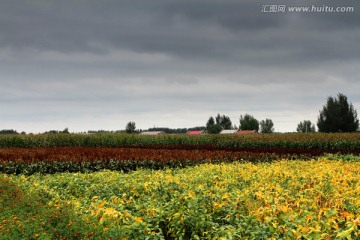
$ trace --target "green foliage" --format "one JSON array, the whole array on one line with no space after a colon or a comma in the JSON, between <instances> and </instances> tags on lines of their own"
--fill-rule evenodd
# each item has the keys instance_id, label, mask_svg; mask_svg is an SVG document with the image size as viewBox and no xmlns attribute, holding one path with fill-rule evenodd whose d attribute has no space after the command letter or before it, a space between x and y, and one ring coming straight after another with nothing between
<instances>
[{"instance_id":1,"label":"green foliage","mask_svg":"<svg viewBox=\"0 0 360 240\"><path fill-rule=\"evenodd\" d=\"M334 134L320 133L314 133L304 134L300 133L274 134L235 135L207 135L191 136L183 134L172 134L156 136L147 136L134 134L116 133L101 133L97 134L50 134L28 135L0 135L0 148L9 148L18 147L25 148L48 147L146 147L155 146L184 147L188 146L195 147L210 147L214 149L224 148L228 149L249 148L273 148L284 149L288 148L305 149L338 150L344 150L353 151L360 150L360 133L338 133Z\"/></svg>"},{"instance_id":2,"label":"green foliage","mask_svg":"<svg viewBox=\"0 0 360 240\"><path fill-rule=\"evenodd\" d=\"M360 157L359 155L345 154L346 155L340 154L326 154L325 153L324 158L331 160L345 161L345 162L349 161L350 162L360 162Z\"/></svg>"},{"instance_id":3,"label":"green foliage","mask_svg":"<svg viewBox=\"0 0 360 240\"><path fill-rule=\"evenodd\" d=\"M253 117L252 115L246 114L243 116L242 114L240 117L240 130L254 130L258 131L259 129L259 124L258 120Z\"/></svg>"},{"instance_id":4,"label":"green foliage","mask_svg":"<svg viewBox=\"0 0 360 240\"><path fill-rule=\"evenodd\" d=\"M358 131L359 127L359 121L357 117L357 113L352 104L349 104L346 95L339 93L336 98L330 97L327 99L327 103L323 107L318 117L317 125L320 132L353 132Z\"/></svg>"},{"instance_id":5,"label":"green foliage","mask_svg":"<svg viewBox=\"0 0 360 240\"><path fill-rule=\"evenodd\" d=\"M209 118L206 124L206 132L212 134L217 134L221 132L221 130L226 129L231 129L232 127L232 123L229 117L227 116L218 114L215 119L212 117Z\"/></svg>"},{"instance_id":6,"label":"green foliage","mask_svg":"<svg viewBox=\"0 0 360 240\"><path fill-rule=\"evenodd\" d=\"M47 193L40 189L36 192L29 191L30 188L25 188L14 182L11 178L5 177L0 175L0 230L1 234L0 239L84 239L102 230L84 223L73 210L73 208L70 204L66 204L51 206L48 203L51 198L51 194Z\"/></svg>"},{"instance_id":7,"label":"green foliage","mask_svg":"<svg viewBox=\"0 0 360 240\"><path fill-rule=\"evenodd\" d=\"M261 133L270 133L274 132L274 124L272 120L271 119L267 119L265 120L261 120L260 123L260 129Z\"/></svg>"},{"instance_id":8,"label":"green foliage","mask_svg":"<svg viewBox=\"0 0 360 240\"><path fill-rule=\"evenodd\" d=\"M299 123L296 130L298 132L303 132L301 133L310 132L315 132L315 126L316 125L312 124L310 120L304 120L304 121Z\"/></svg>"},{"instance_id":9,"label":"green foliage","mask_svg":"<svg viewBox=\"0 0 360 240\"><path fill-rule=\"evenodd\" d=\"M134 133L136 128L136 126L135 122L131 122L131 121L127 123L125 130L127 133Z\"/></svg>"},{"instance_id":10,"label":"green foliage","mask_svg":"<svg viewBox=\"0 0 360 240\"><path fill-rule=\"evenodd\" d=\"M159 170L158 169L183 167L195 165L195 162L193 162L181 159L177 160L162 162L158 162L145 159L141 161L131 160L118 161L114 160L104 161L97 160L93 161L84 161L80 162L72 161L61 161L56 162L44 161L40 161L32 163L16 162L9 161L0 163L0 172L8 174L17 174L32 175L37 173L44 174L50 174L68 172L77 172L86 173L95 172L106 169L116 171L121 171L126 173L135 170L139 168ZM203 161L196 164L203 163L207 161Z\"/></svg>"},{"instance_id":11,"label":"green foliage","mask_svg":"<svg viewBox=\"0 0 360 240\"><path fill-rule=\"evenodd\" d=\"M105 169L128 172L141 168L151 169L178 168L197 165L208 162L230 162L234 161L269 162L281 158L288 158L293 159L299 157L307 159L312 156L318 156L325 153L352 153L357 156L360 152L360 133L339 133L335 134L313 133L303 134L299 133L287 134L260 134L243 136L239 135L224 135L212 134L196 136L178 135L146 136L114 133L112 134L101 134L79 135L75 134L37 135L6 135L0 137L0 172L11 174L23 174L30 175L36 173L42 174L64 172L93 172ZM15 149L19 147L27 149L41 147L47 147L47 152L61 151L59 147L79 147L79 146L95 148L91 155L85 155L85 149L80 154L70 155L70 149L60 158L52 157L42 150L41 155L35 155L35 151L29 151L30 158L23 155L17 155ZM96 150L104 147L111 147L110 149L117 147L123 147L131 149L138 148L136 155L125 155L130 158L119 158L117 154L107 157ZM144 157L142 148L158 150ZM186 154L180 155L171 153L176 149L187 150ZM193 160L193 156L202 156ZM159 157L153 159L154 153ZM14 154L9 155L10 151ZM72 156L67 159L66 156Z\"/></svg>"},{"instance_id":12,"label":"green foliage","mask_svg":"<svg viewBox=\"0 0 360 240\"><path fill-rule=\"evenodd\" d=\"M215 121L213 117L211 116L208 120L206 124L206 129L207 129L211 126L215 124Z\"/></svg>"},{"instance_id":13,"label":"green foliage","mask_svg":"<svg viewBox=\"0 0 360 240\"><path fill-rule=\"evenodd\" d=\"M215 121L213 117L210 117L207 122L206 125L206 132L210 134L216 134L220 133L220 132L222 129L223 128L219 125L221 124L215 123ZM217 116L219 117L215 120L218 122L220 121L220 115Z\"/></svg>"},{"instance_id":14,"label":"green foliage","mask_svg":"<svg viewBox=\"0 0 360 240\"><path fill-rule=\"evenodd\" d=\"M198 127L184 128L176 128L158 127L148 128L147 131L161 131L167 134L184 134L188 132L189 131L202 131L206 129L206 127L204 126L196 126Z\"/></svg>"},{"instance_id":15,"label":"green foliage","mask_svg":"<svg viewBox=\"0 0 360 240\"><path fill-rule=\"evenodd\" d=\"M215 125L215 121L213 117L211 116L208 120L206 124L206 132L209 133L209 130Z\"/></svg>"},{"instance_id":16,"label":"green foliage","mask_svg":"<svg viewBox=\"0 0 360 240\"><path fill-rule=\"evenodd\" d=\"M4 130L0 130L0 134L19 134L16 130L10 129L2 129Z\"/></svg>"},{"instance_id":17,"label":"green foliage","mask_svg":"<svg viewBox=\"0 0 360 240\"><path fill-rule=\"evenodd\" d=\"M70 133L68 128L65 128L63 131L53 130L48 131L43 134L69 134Z\"/></svg>"},{"instance_id":18,"label":"green foliage","mask_svg":"<svg viewBox=\"0 0 360 240\"><path fill-rule=\"evenodd\" d=\"M0 227L2 239L173 239L335 239L340 238L359 239L360 214L358 197L360 162L347 162L322 158L311 161L294 161L284 160L271 163L252 164L248 163L216 164L208 164L180 169L168 169L157 171L140 169L127 174L116 171L105 171L94 173L68 173L48 175L37 174L30 176L0 174Z\"/></svg>"},{"instance_id":19,"label":"green foliage","mask_svg":"<svg viewBox=\"0 0 360 240\"><path fill-rule=\"evenodd\" d=\"M207 133L212 134L216 134L221 133L219 132L223 129L222 128L219 124L213 124L215 125L210 125L207 129Z\"/></svg>"},{"instance_id":20,"label":"green foliage","mask_svg":"<svg viewBox=\"0 0 360 240\"><path fill-rule=\"evenodd\" d=\"M218 124L223 129L231 129L232 127L232 123L229 117L224 115L221 116L219 113L216 117L216 124Z\"/></svg>"}]
</instances>

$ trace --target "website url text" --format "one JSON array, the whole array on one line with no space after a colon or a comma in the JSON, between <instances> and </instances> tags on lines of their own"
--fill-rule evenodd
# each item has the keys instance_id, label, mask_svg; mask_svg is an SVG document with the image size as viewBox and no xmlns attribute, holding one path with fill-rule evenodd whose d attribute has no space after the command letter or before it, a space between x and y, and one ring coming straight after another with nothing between
<instances>
[{"instance_id":1,"label":"website url text","mask_svg":"<svg viewBox=\"0 0 360 240\"><path fill-rule=\"evenodd\" d=\"M355 8L349 6L345 7L345 6L341 7L327 6L328 5L316 6L315 5L309 6L297 6L277 5L262 5L262 7L261 12L266 13L283 13L287 12L302 13L350 13L355 11Z\"/></svg>"}]
</instances>

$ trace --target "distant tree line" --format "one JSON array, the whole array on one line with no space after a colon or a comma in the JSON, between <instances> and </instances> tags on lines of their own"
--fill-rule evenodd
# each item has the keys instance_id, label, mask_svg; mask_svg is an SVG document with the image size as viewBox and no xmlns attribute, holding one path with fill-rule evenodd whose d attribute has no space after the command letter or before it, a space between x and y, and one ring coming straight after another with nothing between
<instances>
[{"instance_id":1,"label":"distant tree line","mask_svg":"<svg viewBox=\"0 0 360 240\"><path fill-rule=\"evenodd\" d=\"M320 110L317 122L318 132L353 132L360 131L359 126L359 121L357 117L357 113L352 104L348 102L346 95L339 93L336 98L332 97L328 97L327 101L322 110ZM216 134L225 129L254 130L258 132L260 130L261 133L270 133L274 132L274 124L271 119L267 119L259 121L250 114L240 115L239 124L240 122L238 129L235 124L234 126L228 116L218 114L215 118L211 116L206 123L205 132L212 134ZM316 130L315 125L309 120L304 120L298 124L296 131L299 132L315 132Z\"/></svg>"},{"instance_id":2,"label":"distant tree line","mask_svg":"<svg viewBox=\"0 0 360 240\"><path fill-rule=\"evenodd\" d=\"M44 134L69 134L70 133L68 128L63 129L65 130L60 131L56 130L52 130L44 132Z\"/></svg>"},{"instance_id":3,"label":"distant tree line","mask_svg":"<svg viewBox=\"0 0 360 240\"><path fill-rule=\"evenodd\" d=\"M161 127L157 127L149 128L145 130L139 129L137 131L136 127L136 123L132 121L131 121L126 124L125 131L127 133L140 133L143 131L161 131L168 134L183 134L188 132L189 131L201 131L205 130L205 128L204 126L200 126L189 128L173 128Z\"/></svg>"},{"instance_id":4,"label":"distant tree line","mask_svg":"<svg viewBox=\"0 0 360 240\"><path fill-rule=\"evenodd\" d=\"M327 102L319 112L317 122L318 132L353 132L360 131L359 126L359 121L357 116L357 112L351 103L349 103L346 95L340 93L335 97L328 97ZM267 118L267 119L259 121L253 116L249 114L240 115L239 122L239 127L232 123L229 117L218 113L215 117L210 116L205 126L200 126L189 128L178 128L156 127L150 128L145 131L162 131L169 134L183 134L189 131L204 131L210 134L216 134L221 132L221 130L235 129L242 130L254 130L257 132L266 133L270 133L274 132L274 124L272 120ZM296 131L305 133L308 132L315 132L316 130L315 125L309 120L304 120L297 125ZM116 131L117 132L138 133L144 131L140 129L136 129L136 124L132 120L126 124L125 130ZM61 131L55 130L46 131L45 134L65 134L70 133L68 128ZM0 130L0 134L19 134L16 130L10 129ZM101 133L114 132L114 131L98 130L97 131L89 130L88 133ZM25 132L21 132L21 134L25 134Z\"/></svg>"},{"instance_id":5,"label":"distant tree line","mask_svg":"<svg viewBox=\"0 0 360 240\"><path fill-rule=\"evenodd\" d=\"M10 129L2 129L4 130L0 130L0 134L19 134L16 130Z\"/></svg>"},{"instance_id":6,"label":"distant tree line","mask_svg":"<svg viewBox=\"0 0 360 240\"><path fill-rule=\"evenodd\" d=\"M147 129L146 131L163 131L164 133L171 134L183 134L188 132L189 131L201 131L205 130L205 127L203 126L197 126L199 127L185 128L173 128L159 127L155 127Z\"/></svg>"}]
</instances>

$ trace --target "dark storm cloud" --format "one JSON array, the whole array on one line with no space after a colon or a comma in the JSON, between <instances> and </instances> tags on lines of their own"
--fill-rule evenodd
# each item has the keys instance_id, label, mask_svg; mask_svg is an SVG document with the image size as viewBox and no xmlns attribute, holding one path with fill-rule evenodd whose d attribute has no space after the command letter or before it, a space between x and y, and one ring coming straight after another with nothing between
<instances>
[{"instance_id":1,"label":"dark storm cloud","mask_svg":"<svg viewBox=\"0 0 360 240\"><path fill-rule=\"evenodd\" d=\"M343 54L349 58L358 56L360 50L349 47L357 43L360 37L359 27L355 20L359 20L359 13L337 15L333 14L309 14L305 16L290 13L278 14L265 14L261 12L262 1L205 1L201 0L183 1L40 1L33 0L16 4L15 1L4 1L0 11L1 31L0 46L16 49L33 48L41 50L51 50L63 52L92 52L105 55L111 48L128 49L139 52L161 52L181 57L192 57L196 59L212 59L218 61L244 61L255 62L259 59L263 64L276 62L283 63L293 59L297 62L302 59L316 58L316 60L328 60L334 58L341 58ZM273 51L269 58L254 56L247 52L256 50L268 52ZM286 50L290 53L281 59L277 58L277 49ZM339 38L347 34L346 44L339 44ZM268 62L272 56L276 60ZM301 1L307 3L316 1ZM350 28L352 33L346 33Z\"/></svg>"}]
</instances>

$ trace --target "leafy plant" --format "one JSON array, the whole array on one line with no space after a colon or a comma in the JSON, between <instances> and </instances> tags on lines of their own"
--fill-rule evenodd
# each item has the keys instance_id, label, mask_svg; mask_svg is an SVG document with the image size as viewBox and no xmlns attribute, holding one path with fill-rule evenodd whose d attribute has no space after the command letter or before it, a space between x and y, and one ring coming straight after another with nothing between
<instances>
[{"instance_id":1,"label":"leafy plant","mask_svg":"<svg viewBox=\"0 0 360 240\"><path fill-rule=\"evenodd\" d=\"M82 239L207 239L312 239L359 238L360 208L359 196L360 182L360 161L343 161L339 154L330 160L325 157L310 161L288 160L277 161L270 163L239 163L205 164L183 168L156 170L138 169L127 174L117 171L99 171L95 173L86 173L36 174L29 176L0 174L0 221L3 239L19 238L36 239L57 239L61 238Z\"/></svg>"}]
</instances>

